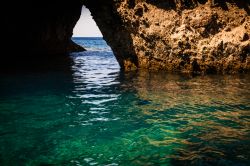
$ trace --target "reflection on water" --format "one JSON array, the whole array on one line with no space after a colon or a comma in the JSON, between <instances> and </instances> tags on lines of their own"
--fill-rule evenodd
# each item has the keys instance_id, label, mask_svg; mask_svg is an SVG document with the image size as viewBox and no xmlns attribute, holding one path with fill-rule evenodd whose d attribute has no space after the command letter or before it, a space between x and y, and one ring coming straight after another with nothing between
<instances>
[{"instance_id":1,"label":"reflection on water","mask_svg":"<svg viewBox=\"0 0 250 166\"><path fill-rule=\"evenodd\" d=\"M78 39L77 42L89 45L91 49L86 52L72 54L71 58L74 63L69 63L70 73L63 70L58 70L29 73L23 73L12 75L2 75L0 85L0 165L135 165L249 165L250 133L250 75L222 76L204 76L192 77L162 73L136 72L123 73L119 71L119 67L109 48L103 40L97 39Z\"/></svg>"},{"instance_id":2,"label":"reflection on water","mask_svg":"<svg viewBox=\"0 0 250 166\"><path fill-rule=\"evenodd\" d=\"M137 105L139 111L140 109L142 118L146 116L145 123L155 126L156 125L165 132L164 138L160 139L149 139L149 143L157 147L169 146L174 144L179 146L173 148L174 150L171 155L167 155L159 159L171 159L172 165L198 165L215 164L230 165L241 164L249 165L249 138L250 120L249 122L250 109L249 100L250 102L249 76L207 76L190 78L178 75L166 75L159 73L151 73L141 72L135 74L132 79L129 75L129 83L122 85L126 89L134 88L138 97L142 100L151 102L144 105ZM170 130L168 127L172 127Z\"/></svg>"}]
</instances>

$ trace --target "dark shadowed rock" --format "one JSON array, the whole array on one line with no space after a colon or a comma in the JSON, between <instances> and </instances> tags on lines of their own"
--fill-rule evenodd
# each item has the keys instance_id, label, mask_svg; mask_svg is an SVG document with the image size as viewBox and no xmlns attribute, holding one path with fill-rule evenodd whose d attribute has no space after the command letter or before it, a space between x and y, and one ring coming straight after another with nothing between
<instances>
[{"instance_id":1,"label":"dark shadowed rock","mask_svg":"<svg viewBox=\"0 0 250 166\"><path fill-rule=\"evenodd\" d=\"M4 29L2 37L7 42L5 47L9 53L15 51L23 55L28 54L63 54L68 52L77 51L81 51L84 49L79 46L71 41L71 38L74 26L80 17L82 5L82 0L66 1L52 0L54 1L42 0L36 1L28 1L7 2L3 4L3 8L5 8L4 19L4 24L2 24ZM15 49L10 49L10 44L12 48L14 47Z\"/></svg>"}]
</instances>

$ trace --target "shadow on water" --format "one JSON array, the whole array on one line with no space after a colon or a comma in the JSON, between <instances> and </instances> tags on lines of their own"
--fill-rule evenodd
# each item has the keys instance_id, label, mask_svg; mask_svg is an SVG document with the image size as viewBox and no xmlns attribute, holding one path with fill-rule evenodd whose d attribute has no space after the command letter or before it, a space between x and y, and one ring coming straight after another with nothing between
<instances>
[{"instance_id":1,"label":"shadow on water","mask_svg":"<svg viewBox=\"0 0 250 166\"><path fill-rule=\"evenodd\" d=\"M3 58L2 59L0 63L0 74L6 74L31 73L52 72L56 71L67 72L71 72L71 67L73 63L72 59L67 55L48 55L44 54L22 55L14 55L8 54L10 55L7 55Z\"/></svg>"},{"instance_id":2,"label":"shadow on water","mask_svg":"<svg viewBox=\"0 0 250 166\"><path fill-rule=\"evenodd\" d=\"M0 84L0 96L5 96L22 94L24 93L32 95L36 92L48 92L52 91L56 92L57 91L60 93L61 89L69 90L73 89L69 83L72 82L72 71L71 67L74 63L72 59L69 55L35 55L30 56L20 55L20 57L12 55L0 62L0 77L1 75Z\"/></svg>"}]
</instances>

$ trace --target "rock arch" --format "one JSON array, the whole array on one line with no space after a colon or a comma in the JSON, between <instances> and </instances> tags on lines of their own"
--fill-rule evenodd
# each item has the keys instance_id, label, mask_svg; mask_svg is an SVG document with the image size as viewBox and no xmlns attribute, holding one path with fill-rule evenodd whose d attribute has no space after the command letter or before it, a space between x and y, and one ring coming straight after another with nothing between
<instances>
[{"instance_id":1,"label":"rock arch","mask_svg":"<svg viewBox=\"0 0 250 166\"><path fill-rule=\"evenodd\" d=\"M4 30L2 34L2 39L4 42L4 51L8 52L12 47L16 48L13 51L30 53L30 55L37 54L59 54L83 49L71 42L72 32L73 28L80 16L81 8L83 4L90 10L105 39L112 49L122 69L129 70L144 69L188 72L209 73L219 72L228 73L245 72L250 70L250 42L249 38L250 34L250 2L243 0L229 0L225 1L217 0L122 0L86 0L62 1L56 0L52 2L45 0L39 0L35 2L24 2L6 3L4 7L8 9L3 20ZM18 46L11 44L13 37L18 38L22 41Z\"/></svg>"}]
</instances>

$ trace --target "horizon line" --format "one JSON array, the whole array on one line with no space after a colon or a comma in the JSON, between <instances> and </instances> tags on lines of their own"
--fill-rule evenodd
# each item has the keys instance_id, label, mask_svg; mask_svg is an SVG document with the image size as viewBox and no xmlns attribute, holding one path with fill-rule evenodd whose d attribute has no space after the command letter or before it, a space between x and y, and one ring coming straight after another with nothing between
<instances>
[{"instance_id":1,"label":"horizon line","mask_svg":"<svg viewBox=\"0 0 250 166\"><path fill-rule=\"evenodd\" d=\"M74 37L104 37L102 36L71 36Z\"/></svg>"}]
</instances>

